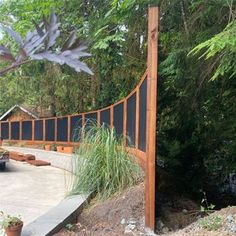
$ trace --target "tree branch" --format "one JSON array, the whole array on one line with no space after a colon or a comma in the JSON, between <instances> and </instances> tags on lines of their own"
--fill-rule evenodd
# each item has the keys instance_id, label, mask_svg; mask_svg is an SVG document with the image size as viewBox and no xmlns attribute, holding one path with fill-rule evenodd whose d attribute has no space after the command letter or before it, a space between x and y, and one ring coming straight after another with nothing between
<instances>
[{"instance_id":1,"label":"tree branch","mask_svg":"<svg viewBox=\"0 0 236 236\"><path fill-rule=\"evenodd\" d=\"M184 4L182 0L180 3L181 7L181 12L183 20L184 26L185 31L187 35L189 35L189 31L187 22L186 17L186 16L184 8Z\"/></svg>"},{"instance_id":2,"label":"tree branch","mask_svg":"<svg viewBox=\"0 0 236 236\"><path fill-rule=\"evenodd\" d=\"M26 60L20 63L14 64L9 67L2 70L0 70L0 76L2 76L14 69L15 69L21 66L22 65L30 63L32 60Z\"/></svg>"}]
</instances>

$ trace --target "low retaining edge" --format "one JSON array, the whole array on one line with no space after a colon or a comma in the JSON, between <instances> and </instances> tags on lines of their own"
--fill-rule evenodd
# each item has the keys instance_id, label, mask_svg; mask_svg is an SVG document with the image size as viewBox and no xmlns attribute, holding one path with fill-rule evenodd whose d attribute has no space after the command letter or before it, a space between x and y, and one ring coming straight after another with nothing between
<instances>
[{"instance_id":1,"label":"low retaining edge","mask_svg":"<svg viewBox=\"0 0 236 236\"><path fill-rule=\"evenodd\" d=\"M78 214L81 212L84 206L89 199L90 198L90 194L82 196L78 195L70 196L65 199L55 207L50 210L46 213L24 227L23 226L22 236L49 236L54 234L61 230L65 225L72 222L76 222Z\"/></svg>"}]
</instances>

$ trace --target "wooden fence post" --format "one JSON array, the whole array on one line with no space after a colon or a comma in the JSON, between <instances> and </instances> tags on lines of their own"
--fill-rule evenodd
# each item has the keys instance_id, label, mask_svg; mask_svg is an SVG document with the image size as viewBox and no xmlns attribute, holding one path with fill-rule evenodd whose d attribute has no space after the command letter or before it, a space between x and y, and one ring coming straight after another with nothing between
<instances>
[{"instance_id":1,"label":"wooden fence post","mask_svg":"<svg viewBox=\"0 0 236 236\"><path fill-rule=\"evenodd\" d=\"M22 120L20 120L19 123L19 139L21 142L22 138Z\"/></svg>"},{"instance_id":2,"label":"wooden fence post","mask_svg":"<svg viewBox=\"0 0 236 236\"><path fill-rule=\"evenodd\" d=\"M54 129L55 127L54 134L54 142L57 142L57 117L55 117L54 120Z\"/></svg>"},{"instance_id":3,"label":"wooden fence post","mask_svg":"<svg viewBox=\"0 0 236 236\"><path fill-rule=\"evenodd\" d=\"M101 125L101 112L99 109L97 112L97 126L100 127Z\"/></svg>"},{"instance_id":4,"label":"wooden fence post","mask_svg":"<svg viewBox=\"0 0 236 236\"><path fill-rule=\"evenodd\" d=\"M35 121L33 118L32 123L32 137L31 139L34 143L35 137Z\"/></svg>"},{"instance_id":5,"label":"wooden fence post","mask_svg":"<svg viewBox=\"0 0 236 236\"><path fill-rule=\"evenodd\" d=\"M140 91L140 87L138 87L138 89L136 91L136 119L135 134L135 148L138 149L139 135L139 122L140 116L139 118L140 112L139 108L140 109L139 105L140 99L139 93Z\"/></svg>"},{"instance_id":6,"label":"wooden fence post","mask_svg":"<svg viewBox=\"0 0 236 236\"><path fill-rule=\"evenodd\" d=\"M113 104L110 108L110 127L113 128L114 126L114 108Z\"/></svg>"},{"instance_id":7,"label":"wooden fence post","mask_svg":"<svg viewBox=\"0 0 236 236\"><path fill-rule=\"evenodd\" d=\"M123 143L125 147L127 144L127 99L125 99L123 105L124 103L123 108Z\"/></svg>"},{"instance_id":8,"label":"wooden fence post","mask_svg":"<svg viewBox=\"0 0 236 236\"><path fill-rule=\"evenodd\" d=\"M67 141L70 145L71 139L70 141L71 137L71 116L70 115L67 117L68 121L68 128L67 132L68 130L67 134L68 136L67 137Z\"/></svg>"},{"instance_id":9,"label":"wooden fence post","mask_svg":"<svg viewBox=\"0 0 236 236\"><path fill-rule=\"evenodd\" d=\"M82 115L82 127L81 131L82 129L81 138L81 142L83 142L85 136L85 132L86 120L84 112Z\"/></svg>"},{"instance_id":10,"label":"wooden fence post","mask_svg":"<svg viewBox=\"0 0 236 236\"><path fill-rule=\"evenodd\" d=\"M11 133L11 127L12 123L13 122L9 121L9 140L13 139L11 138L12 134L11 135L12 131Z\"/></svg>"},{"instance_id":11,"label":"wooden fence post","mask_svg":"<svg viewBox=\"0 0 236 236\"><path fill-rule=\"evenodd\" d=\"M46 140L46 122L44 118L43 120L43 142L47 141Z\"/></svg>"},{"instance_id":12,"label":"wooden fence post","mask_svg":"<svg viewBox=\"0 0 236 236\"><path fill-rule=\"evenodd\" d=\"M145 225L153 230L155 229L155 170L156 148L156 123L157 101L157 76L158 54L158 26L159 12L159 8L155 6L149 7L149 11L148 28L148 58L147 65L148 69L147 84L147 120L146 129L147 133L146 152L147 157L146 166L145 191Z\"/></svg>"}]
</instances>

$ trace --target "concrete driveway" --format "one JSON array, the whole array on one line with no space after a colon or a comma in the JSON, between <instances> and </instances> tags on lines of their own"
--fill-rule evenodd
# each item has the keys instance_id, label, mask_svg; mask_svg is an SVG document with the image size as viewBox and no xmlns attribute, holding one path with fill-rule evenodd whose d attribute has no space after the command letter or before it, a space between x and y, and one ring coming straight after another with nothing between
<instances>
[{"instance_id":1,"label":"concrete driveway","mask_svg":"<svg viewBox=\"0 0 236 236\"><path fill-rule=\"evenodd\" d=\"M26 163L16 162L11 160L7 165L6 171L0 171L0 211L3 211L8 214L20 215L25 225L39 217L41 215L45 213L54 206L55 206L62 200L63 200L67 192L68 186L70 182L70 176L69 172L50 166L42 167L38 167L32 166Z\"/></svg>"}]
</instances>

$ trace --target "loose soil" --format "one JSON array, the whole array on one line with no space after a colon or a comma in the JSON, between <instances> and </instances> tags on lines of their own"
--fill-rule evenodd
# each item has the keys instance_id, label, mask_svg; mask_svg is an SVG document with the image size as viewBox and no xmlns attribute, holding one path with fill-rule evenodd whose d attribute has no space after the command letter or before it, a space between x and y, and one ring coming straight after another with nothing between
<instances>
[{"instance_id":1,"label":"loose soil","mask_svg":"<svg viewBox=\"0 0 236 236\"><path fill-rule=\"evenodd\" d=\"M216 211L208 216L206 216L203 218L198 219L197 221L181 230L176 231L178 232L169 233L166 235L171 236L235 236L236 234L236 207L234 206L229 206L229 207Z\"/></svg>"},{"instance_id":2,"label":"loose soil","mask_svg":"<svg viewBox=\"0 0 236 236\"><path fill-rule=\"evenodd\" d=\"M107 236L152 235L156 235L144 228L144 208L143 204L144 200L144 184L142 183L130 188L121 194L101 203L95 203L94 199L86 210L85 208L79 217L76 224L68 224L65 229L61 230L56 236ZM162 203L162 206L159 210L160 216L157 222L158 230L157 235L176 236L236 236L236 207L228 207L215 212L209 216L205 213L205 218L199 210L199 205L189 199L181 197L177 197L169 199Z\"/></svg>"},{"instance_id":3,"label":"loose soil","mask_svg":"<svg viewBox=\"0 0 236 236\"><path fill-rule=\"evenodd\" d=\"M91 202L92 206L89 208L84 210L78 218L78 222L75 226L74 232L70 232L69 230L63 230L59 233L55 235L59 236L69 235L72 236L91 236L110 236L112 235L117 236L128 235L124 234L125 226L128 221L136 223L136 230L142 232L144 223L144 208L143 204L144 200L144 195L143 193L144 187L143 183L136 186L132 187L127 190L122 194L106 201L102 203L94 204L94 202Z\"/></svg>"}]
</instances>

